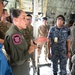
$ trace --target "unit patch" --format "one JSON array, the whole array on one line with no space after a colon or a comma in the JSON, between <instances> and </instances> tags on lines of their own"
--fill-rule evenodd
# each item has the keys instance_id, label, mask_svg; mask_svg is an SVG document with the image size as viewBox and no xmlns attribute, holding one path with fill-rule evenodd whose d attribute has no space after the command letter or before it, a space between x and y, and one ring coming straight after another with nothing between
<instances>
[{"instance_id":1,"label":"unit patch","mask_svg":"<svg viewBox=\"0 0 75 75\"><path fill-rule=\"evenodd\" d=\"M22 41L21 36L18 34L14 34L12 37L13 43L16 44L20 44Z\"/></svg>"}]
</instances>

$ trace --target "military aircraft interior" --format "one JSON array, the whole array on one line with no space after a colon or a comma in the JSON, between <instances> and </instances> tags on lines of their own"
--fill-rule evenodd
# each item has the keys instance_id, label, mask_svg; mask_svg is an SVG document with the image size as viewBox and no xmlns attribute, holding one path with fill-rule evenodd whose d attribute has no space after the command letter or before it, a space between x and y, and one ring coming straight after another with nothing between
<instances>
[{"instance_id":1,"label":"military aircraft interior","mask_svg":"<svg viewBox=\"0 0 75 75\"><path fill-rule=\"evenodd\" d=\"M33 43L35 43L33 44L38 45L38 47L40 49L36 49L34 53L34 56L32 56L36 58L30 58L28 61L29 63L29 71L30 75L75 75L75 73L73 74L71 74L71 71L69 67L70 63L68 62L70 62L70 58L67 58L67 62L62 63L64 62L61 62L65 60L62 60L64 55L66 54L64 52L62 58L59 56L57 56L61 58L61 60L57 59L59 58L55 58L56 60L52 60L52 59L47 56L49 56L48 54L49 50L45 51L46 47L48 50L48 45L50 45L51 46L50 50L56 48L54 49L58 49L59 48L57 44L57 43L61 46L60 49L62 48L62 45L64 50L66 45L61 44L64 42L62 40L62 43L58 42L61 38L62 39L64 40L69 38L69 36L68 36L70 33L69 31L67 36L66 33L64 33L68 30L67 29L69 30L72 25L75 25L75 0L6 0L6 1L4 0L6 5L5 5L4 9L6 9L8 14L6 15L8 16L7 20L11 23L12 23L12 21L10 17L11 13L10 15L11 8L22 10L27 14L32 16L31 22L30 22L33 27L33 32L31 31L29 31L33 33L33 35L34 39L32 40L36 39L40 36L41 36L41 34L43 35L45 35L46 34L46 29L44 33L43 31L43 34L40 31L39 27L44 23L46 22L44 20L48 21L46 23L48 26L48 31L47 31L49 34L45 37L47 38L40 37L38 41L40 41L40 43L36 44L34 40ZM58 24L58 20L64 21L64 23L63 23L66 28L64 28L65 30L59 28L57 29L57 28L56 26L56 32L54 29L53 31L51 28L54 26L55 26ZM67 63L66 66L66 72L67 70L66 74L65 71L61 68L65 68L63 66L65 63ZM16 38L15 37L14 42L18 43L16 42L20 39ZM55 64L55 63L58 64L58 70L57 67ZM54 61L55 61L58 60L59 61L54 63ZM61 55L63 54L58 51L60 55L61 53ZM59 30L61 31L59 32L57 31L58 30ZM44 29L45 28L41 29L44 30ZM50 42L52 43L48 44ZM39 47L40 46L39 45L41 46L43 47ZM38 50L41 49L41 51ZM55 55L57 53L56 51ZM29 37L29 32L28 35ZM64 36L63 38L61 37ZM55 47L52 46L54 46L55 44ZM60 23L62 23L61 21ZM8 27L10 27L9 25ZM50 29L52 30L50 31ZM63 30L62 32L61 30ZM38 34L40 33L40 35ZM44 42L45 40L45 44ZM48 43L46 42L48 41ZM70 52L69 50L68 52ZM34 61L32 60L34 59ZM62 66L60 66L61 64ZM56 71L57 69L57 73ZM3 75L2 73L1 75ZM75 38L74 39L75 41ZM49 41L50 40L52 41ZM68 45L69 47L69 44ZM66 61L66 58L65 59ZM74 62L75 64L75 61ZM54 68L56 69L53 69Z\"/></svg>"}]
</instances>

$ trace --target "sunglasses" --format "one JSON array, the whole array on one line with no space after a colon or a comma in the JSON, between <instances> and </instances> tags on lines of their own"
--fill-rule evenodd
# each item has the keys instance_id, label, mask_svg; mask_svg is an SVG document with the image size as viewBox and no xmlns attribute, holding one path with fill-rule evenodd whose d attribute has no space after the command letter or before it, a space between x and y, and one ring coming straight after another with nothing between
<instances>
[{"instance_id":1,"label":"sunglasses","mask_svg":"<svg viewBox=\"0 0 75 75\"><path fill-rule=\"evenodd\" d=\"M57 20L59 20L63 21L63 19L61 18L57 18Z\"/></svg>"},{"instance_id":2,"label":"sunglasses","mask_svg":"<svg viewBox=\"0 0 75 75\"><path fill-rule=\"evenodd\" d=\"M3 0L2 3L4 6L5 7L8 3L8 1L7 0Z\"/></svg>"}]
</instances>

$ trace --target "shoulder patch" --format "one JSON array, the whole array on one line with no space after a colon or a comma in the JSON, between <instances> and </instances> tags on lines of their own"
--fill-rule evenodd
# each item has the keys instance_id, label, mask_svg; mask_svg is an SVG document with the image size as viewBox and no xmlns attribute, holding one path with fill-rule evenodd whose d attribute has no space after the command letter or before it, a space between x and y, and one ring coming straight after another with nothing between
<instances>
[{"instance_id":1,"label":"shoulder patch","mask_svg":"<svg viewBox=\"0 0 75 75\"><path fill-rule=\"evenodd\" d=\"M21 36L18 34L14 34L12 37L13 43L16 44L20 44L22 41Z\"/></svg>"}]
</instances>

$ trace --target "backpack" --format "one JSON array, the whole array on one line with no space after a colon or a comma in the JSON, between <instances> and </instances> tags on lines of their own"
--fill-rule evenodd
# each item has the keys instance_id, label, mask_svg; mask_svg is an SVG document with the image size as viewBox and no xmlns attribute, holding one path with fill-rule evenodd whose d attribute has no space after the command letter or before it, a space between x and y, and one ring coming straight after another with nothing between
<instances>
[{"instance_id":1,"label":"backpack","mask_svg":"<svg viewBox=\"0 0 75 75\"><path fill-rule=\"evenodd\" d=\"M7 59L3 52L2 53L2 48L0 48L0 75L13 75L13 74L10 64L9 64Z\"/></svg>"}]
</instances>

